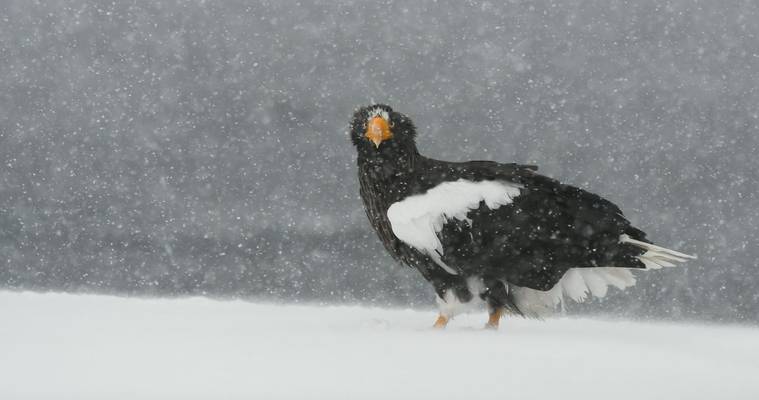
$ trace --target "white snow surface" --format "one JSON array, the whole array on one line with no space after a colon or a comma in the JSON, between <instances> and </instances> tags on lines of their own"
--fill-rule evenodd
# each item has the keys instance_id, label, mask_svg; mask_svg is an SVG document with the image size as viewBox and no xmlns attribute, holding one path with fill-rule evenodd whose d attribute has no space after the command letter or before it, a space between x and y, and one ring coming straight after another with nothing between
<instances>
[{"instance_id":1,"label":"white snow surface","mask_svg":"<svg viewBox=\"0 0 759 400\"><path fill-rule=\"evenodd\" d=\"M759 399L759 329L747 327L690 325L567 318L546 320L505 319L497 332L482 330L485 314L459 315L444 332L429 328L436 314L432 311L393 310L352 306L295 306L201 299L137 299L105 296L0 292L0 399L496 399Z\"/></svg>"}]
</instances>

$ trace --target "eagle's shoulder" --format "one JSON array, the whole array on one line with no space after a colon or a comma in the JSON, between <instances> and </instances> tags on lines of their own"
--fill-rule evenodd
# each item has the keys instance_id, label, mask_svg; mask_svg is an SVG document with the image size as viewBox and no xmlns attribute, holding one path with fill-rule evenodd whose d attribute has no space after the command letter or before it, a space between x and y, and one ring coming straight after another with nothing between
<instances>
[{"instance_id":1,"label":"eagle's shoulder","mask_svg":"<svg viewBox=\"0 0 759 400\"><path fill-rule=\"evenodd\" d=\"M538 167L534 165L526 165L514 163L500 163L482 160L462 162L451 162L425 158L420 160L417 179L421 182L421 189L426 190L443 183L462 179L475 182L491 180L506 181L518 183L536 175Z\"/></svg>"},{"instance_id":2,"label":"eagle's shoulder","mask_svg":"<svg viewBox=\"0 0 759 400\"><path fill-rule=\"evenodd\" d=\"M511 203L521 192L523 186L520 182L535 171L537 167L514 164L502 164L486 161L473 161L462 163L456 163L425 159L415 168L418 174L415 189L407 196L391 204L386 213L393 233L400 241L426 255L450 273L457 274L456 269L445 264L441 259L445 252L438 235L442 228L451 220L466 221L470 212L477 209L483 204L489 209L494 210Z\"/></svg>"}]
</instances>

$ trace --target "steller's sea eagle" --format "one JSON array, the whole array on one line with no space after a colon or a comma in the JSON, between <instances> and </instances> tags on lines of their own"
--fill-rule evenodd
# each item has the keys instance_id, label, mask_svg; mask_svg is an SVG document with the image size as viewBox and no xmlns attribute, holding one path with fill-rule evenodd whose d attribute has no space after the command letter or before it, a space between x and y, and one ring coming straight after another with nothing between
<instances>
[{"instance_id":1,"label":"steller's sea eagle","mask_svg":"<svg viewBox=\"0 0 759 400\"><path fill-rule=\"evenodd\" d=\"M609 285L623 289L636 283L631 270L648 270L671 266L695 257L652 244L641 230L632 226L616 205L597 195L538 174L536 166L498 163L490 161L448 162L420 156L415 143L415 127L409 118L385 105L374 105L356 110L350 128L350 135L358 153L357 161L361 195L369 221L389 253L397 260L416 269L434 286L440 313L434 327L442 328L457 314L472 306L485 303L490 314L486 327L497 328L503 313L537 317L555 308L565 296L581 302L590 295L603 297Z\"/></svg>"}]
</instances>

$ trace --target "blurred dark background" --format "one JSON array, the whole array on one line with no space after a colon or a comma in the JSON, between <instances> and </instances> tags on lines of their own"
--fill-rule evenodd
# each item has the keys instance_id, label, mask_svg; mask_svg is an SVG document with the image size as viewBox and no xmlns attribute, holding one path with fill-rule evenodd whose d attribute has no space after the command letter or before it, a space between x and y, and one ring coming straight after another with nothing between
<instances>
[{"instance_id":1,"label":"blurred dark background","mask_svg":"<svg viewBox=\"0 0 759 400\"><path fill-rule=\"evenodd\" d=\"M639 275L638 286L582 306L570 305L570 312L653 318L759 322L758 232L759 6L755 1L619 1L403 2L263 1L190 2L4 1L0 1L0 288L149 295L200 295L283 301L332 302L425 307L433 305L431 288L413 271L393 263L371 231L358 196L354 153L345 131L354 108L383 101L414 118L419 130L419 148L425 155L450 160L484 159L539 164L543 173L603 195L622 206L628 217L656 242L700 257L684 267Z\"/></svg>"}]
</instances>

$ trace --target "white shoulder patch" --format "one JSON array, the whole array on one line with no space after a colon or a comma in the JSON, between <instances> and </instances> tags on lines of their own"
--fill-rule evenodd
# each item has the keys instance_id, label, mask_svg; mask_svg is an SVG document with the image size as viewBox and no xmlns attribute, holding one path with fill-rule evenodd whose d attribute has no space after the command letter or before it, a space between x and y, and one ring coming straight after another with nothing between
<instances>
[{"instance_id":1,"label":"white shoulder patch","mask_svg":"<svg viewBox=\"0 0 759 400\"><path fill-rule=\"evenodd\" d=\"M440 259L443 250L437 234L448 219L467 220L467 213L471 210L477 208L482 200L491 209L496 209L503 205L510 204L515 197L519 195L521 186L505 181L481 181L477 182L461 179L453 182L445 182L432 188L423 194L411 196L390 206L387 213L394 234L405 243L428 255L447 271L452 274L457 274L455 270L444 264Z\"/></svg>"}]
</instances>

